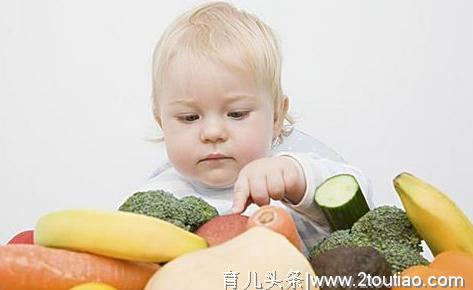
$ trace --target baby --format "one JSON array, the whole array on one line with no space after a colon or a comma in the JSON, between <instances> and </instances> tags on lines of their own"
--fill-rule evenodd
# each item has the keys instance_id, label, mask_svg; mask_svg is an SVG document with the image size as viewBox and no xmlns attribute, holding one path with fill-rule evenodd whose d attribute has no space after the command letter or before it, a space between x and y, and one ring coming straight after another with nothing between
<instances>
[{"instance_id":1,"label":"baby","mask_svg":"<svg viewBox=\"0 0 473 290\"><path fill-rule=\"evenodd\" d=\"M153 177L140 190L166 189L179 197L190 195L199 196L217 208L220 214L241 213L250 214L257 207L271 203L282 206L289 210L295 219L302 240L308 249L330 232L327 221L314 201L314 189L327 178L336 174L349 173L356 177L366 195L369 191L365 178L356 168L348 165L332 151L311 137L291 128L293 123L288 113L289 100L281 89L281 57L279 47L271 28L254 16L223 2L214 2L197 7L177 18L163 34L155 50L153 62L153 94L152 99L154 116L162 131L168 159L156 171ZM289 150L295 144L306 148Z\"/></svg>"}]
</instances>

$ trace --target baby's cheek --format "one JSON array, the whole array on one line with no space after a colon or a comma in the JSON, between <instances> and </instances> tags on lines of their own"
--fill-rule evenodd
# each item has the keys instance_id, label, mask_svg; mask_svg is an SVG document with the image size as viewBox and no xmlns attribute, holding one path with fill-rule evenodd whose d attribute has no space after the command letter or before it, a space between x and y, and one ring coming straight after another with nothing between
<instances>
[{"instance_id":1,"label":"baby's cheek","mask_svg":"<svg viewBox=\"0 0 473 290\"><path fill-rule=\"evenodd\" d=\"M246 158L246 163L263 157L269 156L271 148L271 136L267 135L265 136L260 134L248 133L246 138L241 140L238 145L239 155Z\"/></svg>"},{"instance_id":2,"label":"baby's cheek","mask_svg":"<svg viewBox=\"0 0 473 290\"><path fill-rule=\"evenodd\" d=\"M185 140L183 139L177 140L174 138L169 138L166 143L167 154L171 162L178 171L183 172L187 172L192 166L192 156L196 146L191 140Z\"/></svg>"},{"instance_id":3,"label":"baby's cheek","mask_svg":"<svg viewBox=\"0 0 473 290\"><path fill-rule=\"evenodd\" d=\"M182 154L176 154L176 152L168 151L168 155L171 162L174 166L179 168L184 167L186 166L185 158L183 158Z\"/></svg>"}]
</instances>

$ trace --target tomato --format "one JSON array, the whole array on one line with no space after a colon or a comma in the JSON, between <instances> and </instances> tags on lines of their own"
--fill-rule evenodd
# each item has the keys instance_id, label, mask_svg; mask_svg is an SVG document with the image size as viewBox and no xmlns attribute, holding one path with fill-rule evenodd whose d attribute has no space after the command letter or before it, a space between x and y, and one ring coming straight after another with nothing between
<instances>
[{"instance_id":1,"label":"tomato","mask_svg":"<svg viewBox=\"0 0 473 290\"><path fill-rule=\"evenodd\" d=\"M34 230L26 230L17 234L10 239L7 244L34 244Z\"/></svg>"}]
</instances>

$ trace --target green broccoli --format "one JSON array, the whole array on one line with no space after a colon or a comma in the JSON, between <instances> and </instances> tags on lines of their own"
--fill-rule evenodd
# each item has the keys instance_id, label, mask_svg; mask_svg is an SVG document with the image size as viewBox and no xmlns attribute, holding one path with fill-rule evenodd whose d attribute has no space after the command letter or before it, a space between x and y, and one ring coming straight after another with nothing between
<instances>
[{"instance_id":1,"label":"green broccoli","mask_svg":"<svg viewBox=\"0 0 473 290\"><path fill-rule=\"evenodd\" d=\"M162 190L156 190L154 191L136 192L125 201L119 208L119 210L129 212L146 215L164 220L184 229L188 231L195 231L198 227L219 214L216 209L200 198L188 196L178 200L173 194Z\"/></svg>"},{"instance_id":2,"label":"green broccoli","mask_svg":"<svg viewBox=\"0 0 473 290\"><path fill-rule=\"evenodd\" d=\"M357 247L370 246L382 253L390 264L394 274L414 265L427 265L428 261L421 255L422 248L420 244L421 239L406 216L405 212L398 208L387 206L383 206L370 211L357 221L350 230L343 230L335 231L312 248L309 254L310 258L314 257L321 253L335 248L339 246Z\"/></svg>"},{"instance_id":3,"label":"green broccoli","mask_svg":"<svg viewBox=\"0 0 473 290\"><path fill-rule=\"evenodd\" d=\"M202 199L198 197L194 196L186 196L180 199L181 207L184 211L186 216L186 220L185 225L189 226L189 230L192 232L196 231L200 226L209 220L218 215L217 210Z\"/></svg>"},{"instance_id":4,"label":"green broccoli","mask_svg":"<svg viewBox=\"0 0 473 290\"><path fill-rule=\"evenodd\" d=\"M421 254L422 248L419 250L413 247L401 239L391 238L383 241L378 238L371 239L367 238L367 235L361 235L352 232L351 237L352 246L362 247L360 246L370 246L382 253L390 264L394 274L414 265L426 265L429 263Z\"/></svg>"},{"instance_id":5,"label":"green broccoli","mask_svg":"<svg viewBox=\"0 0 473 290\"><path fill-rule=\"evenodd\" d=\"M180 205L179 200L170 193L162 190L153 191L136 192L125 201L119 208L119 210L129 212L146 215L164 220L182 228L186 229L186 213Z\"/></svg>"},{"instance_id":6,"label":"green broccoli","mask_svg":"<svg viewBox=\"0 0 473 290\"><path fill-rule=\"evenodd\" d=\"M352 246L351 238L350 234L350 230L339 230L335 231L326 237L317 244L310 250L309 257L311 258L329 250L331 250L340 246Z\"/></svg>"},{"instance_id":7,"label":"green broccoli","mask_svg":"<svg viewBox=\"0 0 473 290\"><path fill-rule=\"evenodd\" d=\"M382 246L386 240L395 240L408 246L417 251L422 252L421 239L420 237L407 217L406 213L402 210L393 206L381 206L370 211L363 216L356 222L354 224L351 229L352 234L358 235L358 239L367 239Z\"/></svg>"},{"instance_id":8,"label":"green broccoli","mask_svg":"<svg viewBox=\"0 0 473 290\"><path fill-rule=\"evenodd\" d=\"M393 272L393 274L400 272L409 267L417 265L428 265L429 261L424 258L420 253L421 251L415 250L408 246L404 244L400 244L392 241L388 241L390 242L385 243L381 249L379 245L374 245L373 247L382 253L390 264Z\"/></svg>"}]
</instances>

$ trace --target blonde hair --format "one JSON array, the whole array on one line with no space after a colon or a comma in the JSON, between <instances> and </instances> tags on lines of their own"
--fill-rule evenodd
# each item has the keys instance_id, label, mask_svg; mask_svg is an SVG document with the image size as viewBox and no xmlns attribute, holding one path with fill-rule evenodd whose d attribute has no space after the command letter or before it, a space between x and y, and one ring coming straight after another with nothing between
<instances>
[{"instance_id":1,"label":"blonde hair","mask_svg":"<svg viewBox=\"0 0 473 290\"><path fill-rule=\"evenodd\" d=\"M272 29L253 15L240 10L225 2L211 2L195 8L181 15L165 30L155 49L153 57L153 80L152 95L153 113L155 117L159 115L159 106L158 99L162 85L163 73L172 58L179 54L186 53L207 57L220 61L225 65L233 69L248 70L253 73L258 83L267 86L273 99L275 114L279 114L280 104L284 96L281 86L281 53L276 37ZM294 121L290 115L286 114L284 118L288 124L282 127L279 139L290 134ZM233 59L229 55L239 55L245 67L241 67L241 63Z\"/></svg>"}]
</instances>

